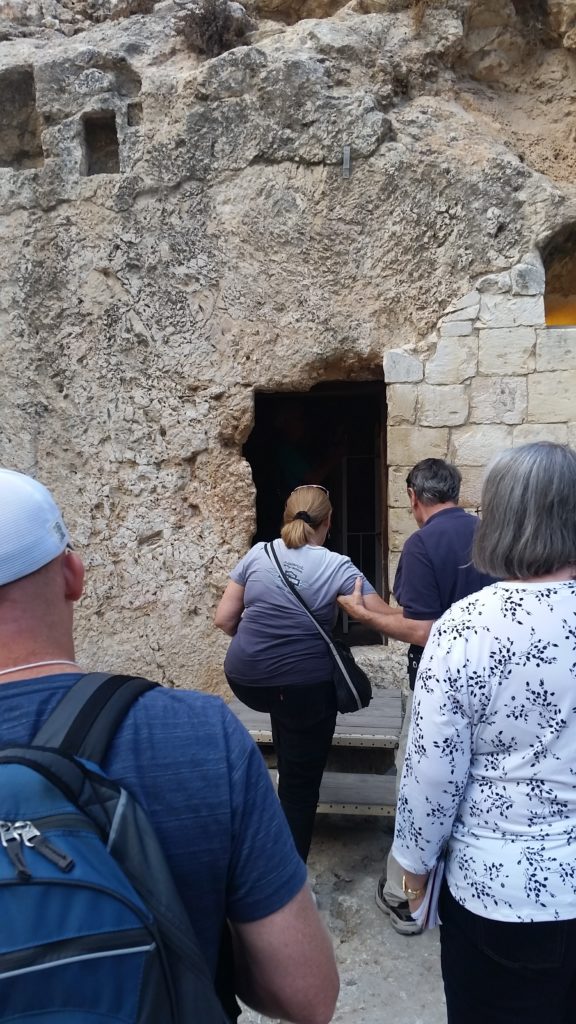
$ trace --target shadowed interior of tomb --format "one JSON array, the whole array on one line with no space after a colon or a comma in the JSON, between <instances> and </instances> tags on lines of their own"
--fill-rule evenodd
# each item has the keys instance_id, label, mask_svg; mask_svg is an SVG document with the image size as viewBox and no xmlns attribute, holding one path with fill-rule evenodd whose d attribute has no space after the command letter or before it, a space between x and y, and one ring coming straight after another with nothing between
<instances>
[{"instance_id":1,"label":"shadowed interior of tomb","mask_svg":"<svg viewBox=\"0 0 576 1024\"><path fill-rule=\"evenodd\" d=\"M257 393L255 397L255 426L242 452L251 465L256 491L257 525L254 542L278 537L286 498L296 486L306 483L321 484L329 490L333 511L332 524L326 547L349 556L381 594L385 585L385 545L386 531L382 452L384 452L382 432L386 421L384 406L384 385L377 382L352 384L333 382L317 386L304 393ZM380 635L354 627L354 643L381 642ZM340 627L347 631L351 624L344 622Z\"/></svg>"},{"instance_id":2,"label":"shadowed interior of tomb","mask_svg":"<svg viewBox=\"0 0 576 1024\"><path fill-rule=\"evenodd\" d=\"M570 224L554 235L543 248L542 255L546 276L545 301L545 316L547 325L576 325L576 224Z\"/></svg>"},{"instance_id":3,"label":"shadowed interior of tomb","mask_svg":"<svg viewBox=\"0 0 576 1024\"><path fill-rule=\"evenodd\" d=\"M36 93L33 71L28 67L14 67L0 72L0 167L10 167L20 169L33 168L42 166L44 158L41 140L42 120L36 106Z\"/></svg>"},{"instance_id":4,"label":"shadowed interior of tomb","mask_svg":"<svg viewBox=\"0 0 576 1024\"><path fill-rule=\"evenodd\" d=\"M83 115L84 147L83 173L88 176L100 174L117 174L120 170L119 146L116 123L116 114L112 111L103 111Z\"/></svg>"}]
</instances>

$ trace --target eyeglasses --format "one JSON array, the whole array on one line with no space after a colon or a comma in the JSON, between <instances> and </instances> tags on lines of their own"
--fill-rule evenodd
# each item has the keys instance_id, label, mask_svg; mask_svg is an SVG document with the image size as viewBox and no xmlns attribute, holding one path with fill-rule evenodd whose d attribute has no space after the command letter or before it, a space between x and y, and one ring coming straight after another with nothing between
<instances>
[{"instance_id":1,"label":"eyeglasses","mask_svg":"<svg viewBox=\"0 0 576 1024\"><path fill-rule=\"evenodd\" d=\"M475 508L475 513L480 519L482 516L482 505L481 507L480 505Z\"/></svg>"},{"instance_id":2,"label":"eyeglasses","mask_svg":"<svg viewBox=\"0 0 576 1024\"><path fill-rule=\"evenodd\" d=\"M300 485L293 489L293 492L305 488L316 488L322 490L329 498L329 490L322 485L316 484L303 484L305 485Z\"/></svg>"}]
</instances>

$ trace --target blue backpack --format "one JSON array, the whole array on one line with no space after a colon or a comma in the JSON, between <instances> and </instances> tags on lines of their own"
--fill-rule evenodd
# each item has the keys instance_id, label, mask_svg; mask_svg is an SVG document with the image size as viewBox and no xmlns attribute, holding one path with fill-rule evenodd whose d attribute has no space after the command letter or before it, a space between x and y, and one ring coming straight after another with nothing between
<instances>
[{"instance_id":1,"label":"blue backpack","mask_svg":"<svg viewBox=\"0 0 576 1024\"><path fill-rule=\"evenodd\" d=\"M25 1024L223 1024L227 1021L208 969L154 833L142 809L121 786L107 777L99 766L115 730L133 701L156 684L145 680L94 673L83 677L70 689L29 746L0 750L0 1021Z\"/></svg>"}]
</instances>

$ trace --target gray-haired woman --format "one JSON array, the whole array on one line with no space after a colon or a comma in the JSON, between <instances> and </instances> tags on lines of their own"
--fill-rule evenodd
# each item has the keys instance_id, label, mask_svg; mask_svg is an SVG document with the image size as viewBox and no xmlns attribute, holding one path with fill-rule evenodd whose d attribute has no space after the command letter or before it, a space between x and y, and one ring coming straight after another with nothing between
<instances>
[{"instance_id":1,"label":"gray-haired woman","mask_svg":"<svg viewBox=\"0 0 576 1024\"><path fill-rule=\"evenodd\" d=\"M263 543L257 543L230 573L231 577L217 610L214 624L233 637L224 664L227 679L235 695L251 709L270 713L274 746L278 761L279 781L278 794L300 856L305 862L309 852L321 780L332 740L337 712L332 672L333 666L327 644L281 576L270 552ZM272 542L285 574L296 587L327 633L331 631L337 612L337 596L352 593L359 571L347 557L323 547L331 522L332 508L327 490L318 484L296 487L286 502L281 537ZM378 610L383 603L369 583L363 582L366 606Z\"/></svg>"},{"instance_id":2,"label":"gray-haired woman","mask_svg":"<svg viewBox=\"0 0 576 1024\"><path fill-rule=\"evenodd\" d=\"M453 606L433 627L418 674L408 751L401 787L393 852L404 869L413 912L422 902L429 871L446 845L446 873L440 900L442 963L449 1024L567 1024L576 1018L576 452L563 446L539 442L501 453L489 467L482 493L482 522L477 532L473 557L477 567L503 579Z\"/></svg>"}]
</instances>

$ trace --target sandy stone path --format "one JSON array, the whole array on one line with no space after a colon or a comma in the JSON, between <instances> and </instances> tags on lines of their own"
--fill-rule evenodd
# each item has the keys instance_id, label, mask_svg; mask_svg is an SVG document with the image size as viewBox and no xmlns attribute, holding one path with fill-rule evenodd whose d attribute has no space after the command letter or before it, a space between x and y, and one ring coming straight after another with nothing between
<instances>
[{"instance_id":1,"label":"sandy stone path","mask_svg":"<svg viewBox=\"0 0 576 1024\"><path fill-rule=\"evenodd\" d=\"M333 936L341 975L341 990L334 1021L339 1024L445 1024L446 1019L439 959L439 939L437 929L421 936L403 937L395 932L374 901L376 883L392 840L392 823L388 819L366 818L351 816L319 816L309 863L311 881L321 911ZM268 1019L246 1010L240 1018L241 1024L264 1024Z\"/></svg>"}]
</instances>

